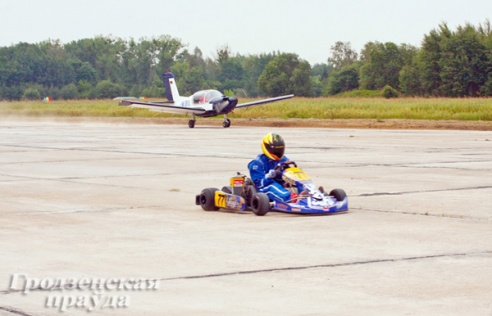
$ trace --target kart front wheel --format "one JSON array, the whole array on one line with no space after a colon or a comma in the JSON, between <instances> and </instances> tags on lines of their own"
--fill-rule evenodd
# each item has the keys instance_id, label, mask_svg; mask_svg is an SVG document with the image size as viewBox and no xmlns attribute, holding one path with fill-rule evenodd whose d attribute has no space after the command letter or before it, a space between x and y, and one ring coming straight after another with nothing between
<instances>
[{"instance_id":1,"label":"kart front wheel","mask_svg":"<svg viewBox=\"0 0 492 316\"><path fill-rule=\"evenodd\" d=\"M255 215L260 216L264 216L270 209L270 203L269 199L267 195L263 193L256 193L253 197L251 203L251 208Z\"/></svg>"},{"instance_id":2,"label":"kart front wheel","mask_svg":"<svg viewBox=\"0 0 492 316\"><path fill-rule=\"evenodd\" d=\"M333 189L330 193L329 195L335 197L336 200L338 201L342 201L346 198L346 194L344 190L340 189Z\"/></svg>"},{"instance_id":3,"label":"kart front wheel","mask_svg":"<svg viewBox=\"0 0 492 316\"><path fill-rule=\"evenodd\" d=\"M203 210L208 211L216 211L220 209L215 205L215 192L219 190L215 188L205 188L207 189L203 189L199 197L199 202Z\"/></svg>"}]
</instances>

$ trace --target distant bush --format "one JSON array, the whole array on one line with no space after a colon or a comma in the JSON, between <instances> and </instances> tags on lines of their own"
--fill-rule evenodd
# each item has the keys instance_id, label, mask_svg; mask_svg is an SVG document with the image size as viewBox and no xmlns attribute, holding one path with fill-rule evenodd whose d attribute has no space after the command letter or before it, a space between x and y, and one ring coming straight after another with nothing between
<instances>
[{"instance_id":1,"label":"distant bush","mask_svg":"<svg viewBox=\"0 0 492 316\"><path fill-rule=\"evenodd\" d=\"M78 90L75 84L72 83L63 87L61 90L61 98L65 100L74 100L78 98Z\"/></svg>"},{"instance_id":2,"label":"distant bush","mask_svg":"<svg viewBox=\"0 0 492 316\"><path fill-rule=\"evenodd\" d=\"M335 95L335 97L356 97L369 98L373 98L382 97L382 91L378 90L361 90L358 89L354 90L345 92Z\"/></svg>"},{"instance_id":3,"label":"distant bush","mask_svg":"<svg viewBox=\"0 0 492 316\"><path fill-rule=\"evenodd\" d=\"M93 84L87 81L82 80L77 83L78 97L80 99L90 99L90 95L92 90L93 90Z\"/></svg>"},{"instance_id":4,"label":"distant bush","mask_svg":"<svg viewBox=\"0 0 492 316\"><path fill-rule=\"evenodd\" d=\"M485 84L485 85L481 87L481 92L483 96L492 96L492 72L488 74L488 80Z\"/></svg>"},{"instance_id":5,"label":"distant bush","mask_svg":"<svg viewBox=\"0 0 492 316\"><path fill-rule=\"evenodd\" d=\"M4 85L0 85L0 100L21 100L23 94L23 90L20 87L14 86L9 87Z\"/></svg>"},{"instance_id":6,"label":"distant bush","mask_svg":"<svg viewBox=\"0 0 492 316\"><path fill-rule=\"evenodd\" d=\"M41 95L37 88L27 88L24 92L22 98L24 100L39 100L41 99Z\"/></svg>"},{"instance_id":7,"label":"distant bush","mask_svg":"<svg viewBox=\"0 0 492 316\"><path fill-rule=\"evenodd\" d=\"M394 98L398 98L399 96L399 92L395 89L392 87L388 85L387 85L383 88L382 92L382 96L387 99Z\"/></svg>"},{"instance_id":8,"label":"distant bush","mask_svg":"<svg viewBox=\"0 0 492 316\"><path fill-rule=\"evenodd\" d=\"M112 82L108 80L103 80L98 83L95 88L95 97L99 99L113 98L119 96L123 95L123 87L120 85Z\"/></svg>"},{"instance_id":9,"label":"distant bush","mask_svg":"<svg viewBox=\"0 0 492 316\"><path fill-rule=\"evenodd\" d=\"M162 98L165 94L165 90L163 87L151 86L152 87L145 88L142 90L140 94L131 94L137 96L141 96L157 98L161 97Z\"/></svg>"}]
</instances>

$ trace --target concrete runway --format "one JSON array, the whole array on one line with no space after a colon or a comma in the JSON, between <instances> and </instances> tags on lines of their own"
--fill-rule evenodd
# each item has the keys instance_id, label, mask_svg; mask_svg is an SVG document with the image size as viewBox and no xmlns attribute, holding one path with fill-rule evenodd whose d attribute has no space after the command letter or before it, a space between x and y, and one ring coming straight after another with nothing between
<instances>
[{"instance_id":1,"label":"concrete runway","mask_svg":"<svg viewBox=\"0 0 492 316\"><path fill-rule=\"evenodd\" d=\"M150 125L99 123L72 123L2 120L0 126L0 315L60 315L61 308L68 315L104 314L117 315L321 315L492 315L492 132L462 131L254 128L206 126L206 119L194 129L179 125ZM205 212L194 204L194 197L205 187L222 188L237 171L246 172L246 164L260 152L260 140L268 132L280 133L287 142L286 155L304 169L319 186L344 188L349 197L349 213L329 216L300 216L278 213L257 217L251 213ZM54 284L65 285L64 289L49 288ZM147 282L147 287L137 287L138 282Z\"/></svg>"}]
</instances>

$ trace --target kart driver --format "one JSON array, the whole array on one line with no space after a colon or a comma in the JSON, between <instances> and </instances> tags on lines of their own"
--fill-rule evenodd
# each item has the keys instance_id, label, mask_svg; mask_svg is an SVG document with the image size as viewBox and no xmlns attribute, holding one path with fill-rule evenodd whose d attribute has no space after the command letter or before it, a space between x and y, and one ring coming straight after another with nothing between
<instances>
[{"instance_id":1,"label":"kart driver","mask_svg":"<svg viewBox=\"0 0 492 316\"><path fill-rule=\"evenodd\" d=\"M255 185L256 189L260 192L266 193L271 200L277 200L288 201L291 197L291 192L282 186L282 184L275 180L278 176L275 167L279 164L289 161L285 155L284 157L285 145L284 140L280 135L273 133L269 133L263 138L261 146L263 153L258 155L255 159L251 161L248 165L250 176Z\"/></svg>"}]
</instances>

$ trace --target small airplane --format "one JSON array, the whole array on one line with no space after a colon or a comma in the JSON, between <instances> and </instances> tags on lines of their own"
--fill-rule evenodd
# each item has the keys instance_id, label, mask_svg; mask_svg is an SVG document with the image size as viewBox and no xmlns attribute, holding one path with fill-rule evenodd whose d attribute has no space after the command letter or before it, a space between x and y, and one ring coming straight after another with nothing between
<instances>
[{"instance_id":1,"label":"small airplane","mask_svg":"<svg viewBox=\"0 0 492 316\"><path fill-rule=\"evenodd\" d=\"M119 106L128 106L134 108L145 108L151 111L190 115L193 115L193 119L189 120L188 125L191 128L195 127L196 117L211 117L220 115L224 115L223 128L229 128L232 122L227 118L227 114L238 108L243 108L282 100L292 98L294 94L260 100L246 103L238 104L238 99L235 97L229 97L216 90L202 90L195 93L191 96L187 97L180 96L175 81L174 75L170 72L167 72L162 75L165 87L167 101L153 102L145 102L133 97L129 97L115 98L120 100Z\"/></svg>"}]
</instances>

